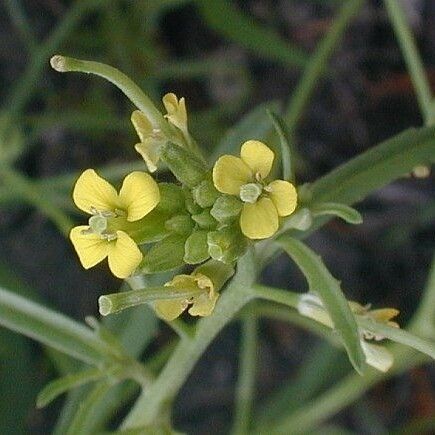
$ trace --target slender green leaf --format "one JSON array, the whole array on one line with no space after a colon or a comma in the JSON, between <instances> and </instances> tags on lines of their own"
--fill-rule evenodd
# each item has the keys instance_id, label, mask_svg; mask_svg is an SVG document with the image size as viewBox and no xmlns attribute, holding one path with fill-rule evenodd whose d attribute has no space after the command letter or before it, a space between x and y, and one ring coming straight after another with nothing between
<instances>
[{"instance_id":1,"label":"slender green leaf","mask_svg":"<svg viewBox=\"0 0 435 435\"><path fill-rule=\"evenodd\" d=\"M91 329L63 315L4 289L0 288L0 325L27 336L87 363L99 366L110 354L106 344L97 337Z\"/></svg>"},{"instance_id":2,"label":"slender green leaf","mask_svg":"<svg viewBox=\"0 0 435 435\"><path fill-rule=\"evenodd\" d=\"M269 110L266 111L271 119L275 129L279 137L281 148L281 155L283 174L283 179L295 183L295 178L294 165L292 153L291 144L286 126L282 118L273 112Z\"/></svg>"},{"instance_id":3,"label":"slender green leaf","mask_svg":"<svg viewBox=\"0 0 435 435\"><path fill-rule=\"evenodd\" d=\"M300 241L287 237L283 236L278 239L278 243L285 251L296 263L304 274L309 284L310 291L318 293L334 324L335 328L340 335L349 356L350 361L358 372L362 373L365 367L365 357L361 346L357 323L341 290L339 282L332 276L318 256Z\"/></svg>"},{"instance_id":4,"label":"slender green leaf","mask_svg":"<svg viewBox=\"0 0 435 435\"><path fill-rule=\"evenodd\" d=\"M319 204L310 210L314 216L329 215L340 217L342 219L351 224L361 224L363 220L361 214L355 209L347 205L338 203L329 202Z\"/></svg>"},{"instance_id":5,"label":"slender green leaf","mask_svg":"<svg viewBox=\"0 0 435 435\"><path fill-rule=\"evenodd\" d=\"M385 324L379 323L372 320L359 317L358 319L358 323L363 329L379 335L381 335L393 341L413 348L435 359L435 342L424 339L417 336L403 329L392 327Z\"/></svg>"},{"instance_id":6,"label":"slender green leaf","mask_svg":"<svg viewBox=\"0 0 435 435\"><path fill-rule=\"evenodd\" d=\"M316 204L333 201L338 203L351 204L361 200L370 193L395 180L407 174L417 165L435 163L435 127L425 127L417 129L411 128L371 149L337 168L315 182L312 186L312 204Z\"/></svg>"},{"instance_id":7,"label":"slender green leaf","mask_svg":"<svg viewBox=\"0 0 435 435\"><path fill-rule=\"evenodd\" d=\"M271 129L270 120L267 114L266 110L276 111L279 109L279 105L276 101L272 101L261 104L241 118L239 122L229 130L217 145L210 159L213 163L221 154L237 154L242 143L250 139L265 140Z\"/></svg>"},{"instance_id":8,"label":"slender green leaf","mask_svg":"<svg viewBox=\"0 0 435 435\"><path fill-rule=\"evenodd\" d=\"M37 400L37 407L41 408L46 406L60 395L69 390L88 383L105 375L100 369L93 368L88 370L81 371L77 373L67 375L51 382L47 385L44 388L38 395Z\"/></svg>"},{"instance_id":9,"label":"slender green leaf","mask_svg":"<svg viewBox=\"0 0 435 435\"><path fill-rule=\"evenodd\" d=\"M307 59L307 55L300 49L294 45L284 40L276 33L271 28L267 28L255 22L253 18L243 12L234 5L231 1L225 0L198 0L196 3L203 18L211 28L225 37L230 39L236 42L255 53L273 61L277 61L289 67L299 66L305 66Z\"/></svg>"}]
</instances>

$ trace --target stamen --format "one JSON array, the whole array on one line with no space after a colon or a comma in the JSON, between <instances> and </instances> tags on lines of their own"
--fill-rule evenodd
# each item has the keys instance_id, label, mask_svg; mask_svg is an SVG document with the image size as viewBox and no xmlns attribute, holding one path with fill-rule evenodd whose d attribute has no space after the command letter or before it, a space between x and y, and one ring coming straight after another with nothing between
<instances>
[{"instance_id":1,"label":"stamen","mask_svg":"<svg viewBox=\"0 0 435 435\"><path fill-rule=\"evenodd\" d=\"M247 183L249 184L242 185L240 189L240 195L239 195L242 201L250 203L255 203L262 192L262 187L260 184L254 183Z\"/></svg>"}]
</instances>

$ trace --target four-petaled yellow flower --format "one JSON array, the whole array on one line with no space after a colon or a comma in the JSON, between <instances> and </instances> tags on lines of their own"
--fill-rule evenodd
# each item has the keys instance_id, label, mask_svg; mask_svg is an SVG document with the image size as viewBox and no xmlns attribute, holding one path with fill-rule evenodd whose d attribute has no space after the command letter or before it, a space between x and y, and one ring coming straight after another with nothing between
<instances>
[{"instance_id":1,"label":"four-petaled yellow flower","mask_svg":"<svg viewBox=\"0 0 435 435\"><path fill-rule=\"evenodd\" d=\"M125 231L130 223L141 219L155 208L159 202L160 196L158 185L148 173L136 171L125 177L119 195L112 185L102 178L91 168L82 173L75 185L73 193L73 199L78 208L92 215L89 220L89 225L78 226L73 228L70 233L70 238L85 269L91 268L107 257L110 269L114 275L120 278L125 278L131 275L141 261L143 256L133 239Z\"/></svg>"},{"instance_id":2,"label":"four-petaled yellow flower","mask_svg":"<svg viewBox=\"0 0 435 435\"><path fill-rule=\"evenodd\" d=\"M296 209L297 201L297 193L293 184L283 180L276 180L269 183L265 181L271 170L274 159L274 152L262 142L255 140L250 140L242 144L240 158L230 155L223 155L216 162L213 169L213 181L217 190L226 194L238 196L244 203L240 217L240 226L244 235L251 239L264 239L272 236L279 229L279 217L289 216Z\"/></svg>"},{"instance_id":3,"label":"four-petaled yellow flower","mask_svg":"<svg viewBox=\"0 0 435 435\"><path fill-rule=\"evenodd\" d=\"M154 306L155 310L158 316L168 321L172 321L179 316L191 305L188 311L192 316L208 316L212 313L219 295L212 280L207 276L199 272L194 272L190 275L181 274L176 276L170 281L164 285L172 288L186 297L155 301Z\"/></svg>"}]
</instances>

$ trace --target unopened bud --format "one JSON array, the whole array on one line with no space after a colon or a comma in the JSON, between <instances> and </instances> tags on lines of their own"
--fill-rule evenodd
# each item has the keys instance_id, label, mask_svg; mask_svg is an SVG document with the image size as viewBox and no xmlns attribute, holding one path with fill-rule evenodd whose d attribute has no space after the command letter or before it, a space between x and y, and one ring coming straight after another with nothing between
<instances>
[{"instance_id":1,"label":"unopened bud","mask_svg":"<svg viewBox=\"0 0 435 435\"><path fill-rule=\"evenodd\" d=\"M247 250L247 241L241 232L238 225L230 225L215 231L208 233L207 241L208 245L208 252L213 259L229 264L234 262Z\"/></svg>"},{"instance_id":2,"label":"unopened bud","mask_svg":"<svg viewBox=\"0 0 435 435\"><path fill-rule=\"evenodd\" d=\"M211 180L204 180L193 189L192 192L193 198L197 204L203 208L211 207L219 196L220 194L215 187Z\"/></svg>"},{"instance_id":3,"label":"unopened bud","mask_svg":"<svg viewBox=\"0 0 435 435\"><path fill-rule=\"evenodd\" d=\"M234 196L226 195L221 195L215 202L210 212L213 217L219 222L224 223L230 222L234 220L238 217L241 211L243 204L241 201Z\"/></svg>"},{"instance_id":4,"label":"unopened bud","mask_svg":"<svg viewBox=\"0 0 435 435\"><path fill-rule=\"evenodd\" d=\"M187 239L185 243L185 248L184 261L189 264L198 264L204 261L209 258L207 239L207 230L197 230L192 233Z\"/></svg>"},{"instance_id":5,"label":"unopened bud","mask_svg":"<svg viewBox=\"0 0 435 435\"><path fill-rule=\"evenodd\" d=\"M169 231L174 232L180 234L188 234L193 230L194 223L189 215L183 214L185 215L177 215L172 217L165 222L165 226Z\"/></svg>"},{"instance_id":6,"label":"unopened bud","mask_svg":"<svg viewBox=\"0 0 435 435\"><path fill-rule=\"evenodd\" d=\"M217 221L211 216L210 211L211 210L203 210L202 212L198 214L192 215L192 219L198 224L200 228L205 229L212 229L216 228Z\"/></svg>"}]
</instances>

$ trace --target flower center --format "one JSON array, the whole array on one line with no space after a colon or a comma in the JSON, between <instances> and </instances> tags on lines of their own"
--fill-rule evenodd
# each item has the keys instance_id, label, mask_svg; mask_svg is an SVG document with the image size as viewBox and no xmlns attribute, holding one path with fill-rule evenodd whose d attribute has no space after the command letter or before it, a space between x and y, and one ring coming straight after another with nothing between
<instances>
[{"instance_id":1,"label":"flower center","mask_svg":"<svg viewBox=\"0 0 435 435\"><path fill-rule=\"evenodd\" d=\"M116 240L117 237L116 232L118 226L115 222L115 218L125 217L126 213L122 210L115 209L114 211L100 211L95 208L91 208L92 215L89 219L88 223L90 227L82 232L84 234L94 234L99 235L102 239L106 239L109 241Z\"/></svg>"},{"instance_id":2,"label":"flower center","mask_svg":"<svg viewBox=\"0 0 435 435\"><path fill-rule=\"evenodd\" d=\"M107 229L108 225L107 218L101 215L95 215L90 217L89 222L89 226L93 233L102 235Z\"/></svg>"},{"instance_id":3,"label":"flower center","mask_svg":"<svg viewBox=\"0 0 435 435\"><path fill-rule=\"evenodd\" d=\"M248 203L255 203L262 192L262 188L261 184L257 183L247 183L249 184L242 185L240 188L240 193L239 195L241 200Z\"/></svg>"}]
</instances>

